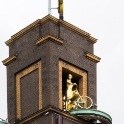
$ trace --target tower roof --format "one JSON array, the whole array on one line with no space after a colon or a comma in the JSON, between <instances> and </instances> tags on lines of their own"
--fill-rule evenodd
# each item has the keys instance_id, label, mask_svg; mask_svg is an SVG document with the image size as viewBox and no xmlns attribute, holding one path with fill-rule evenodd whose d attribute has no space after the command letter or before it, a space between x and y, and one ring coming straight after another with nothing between
<instances>
[{"instance_id":1,"label":"tower roof","mask_svg":"<svg viewBox=\"0 0 124 124\"><path fill-rule=\"evenodd\" d=\"M15 34L11 36L11 38L5 42L7 46L10 46L14 41L22 36L31 30L39 25L41 25L46 22L50 21L57 24L60 24L69 29L75 32L80 35L84 36L87 40L93 43L93 44L97 42L97 39L91 36L91 34L83 30L82 30L75 26L63 20L58 19L50 15L45 16L44 18L40 19L37 20L32 23Z\"/></svg>"}]
</instances>

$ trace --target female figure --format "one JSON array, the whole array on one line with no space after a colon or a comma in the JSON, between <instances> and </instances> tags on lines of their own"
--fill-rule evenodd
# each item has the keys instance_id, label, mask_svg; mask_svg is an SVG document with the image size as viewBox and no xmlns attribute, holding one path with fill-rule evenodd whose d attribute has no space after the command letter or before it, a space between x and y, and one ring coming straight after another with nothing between
<instances>
[{"instance_id":1,"label":"female figure","mask_svg":"<svg viewBox=\"0 0 124 124\"><path fill-rule=\"evenodd\" d=\"M70 73L68 76L68 78L66 83L67 87L66 100L66 106L67 110L70 110L71 108L75 109L75 103L77 100L79 96L79 91L78 93L77 87L78 87L76 83L73 83L71 82L72 76ZM75 87L75 90L73 90L73 87ZM69 102L70 102L70 103L69 104Z\"/></svg>"}]
</instances>

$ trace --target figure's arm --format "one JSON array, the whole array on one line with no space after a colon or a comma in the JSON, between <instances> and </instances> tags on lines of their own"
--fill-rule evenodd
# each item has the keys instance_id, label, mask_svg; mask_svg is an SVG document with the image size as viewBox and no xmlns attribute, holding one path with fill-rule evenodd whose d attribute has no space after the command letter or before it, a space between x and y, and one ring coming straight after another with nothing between
<instances>
[{"instance_id":1,"label":"figure's arm","mask_svg":"<svg viewBox=\"0 0 124 124\"><path fill-rule=\"evenodd\" d=\"M67 79L67 83L72 84L71 80Z\"/></svg>"}]
</instances>

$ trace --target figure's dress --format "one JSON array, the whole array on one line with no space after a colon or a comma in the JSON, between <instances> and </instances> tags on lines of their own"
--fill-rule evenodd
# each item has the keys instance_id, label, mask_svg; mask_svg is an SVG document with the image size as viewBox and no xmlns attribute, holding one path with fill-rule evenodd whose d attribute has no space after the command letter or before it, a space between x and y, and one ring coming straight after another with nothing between
<instances>
[{"instance_id":1,"label":"figure's dress","mask_svg":"<svg viewBox=\"0 0 124 124\"><path fill-rule=\"evenodd\" d=\"M72 89L75 84L77 88L77 84L76 83L72 83L71 80L67 79L67 89L68 87L67 92L67 100L70 100L74 97L79 95L79 93L77 89L73 91L72 90Z\"/></svg>"}]
</instances>

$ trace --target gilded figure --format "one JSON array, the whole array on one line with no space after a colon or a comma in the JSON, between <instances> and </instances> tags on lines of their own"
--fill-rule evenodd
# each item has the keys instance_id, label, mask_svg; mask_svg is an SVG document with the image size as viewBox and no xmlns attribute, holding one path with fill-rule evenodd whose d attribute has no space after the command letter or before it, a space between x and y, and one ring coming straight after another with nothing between
<instances>
[{"instance_id":1,"label":"gilded figure","mask_svg":"<svg viewBox=\"0 0 124 124\"><path fill-rule=\"evenodd\" d=\"M67 87L66 96L66 110L68 111L72 109L77 109L77 107L88 109L92 107L93 103L92 99L90 97L86 96L81 96L79 93L78 89L78 85L76 83L72 83L71 79L72 79L73 76L70 74L69 73L68 78L66 82Z\"/></svg>"},{"instance_id":2,"label":"gilded figure","mask_svg":"<svg viewBox=\"0 0 124 124\"><path fill-rule=\"evenodd\" d=\"M74 105L77 103L75 103L79 97L80 96L78 90L78 85L75 83L73 83L71 82L72 76L70 73L68 76L68 78L66 82L67 87L66 100L66 108L67 110L74 109L75 109L76 106Z\"/></svg>"}]
</instances>

